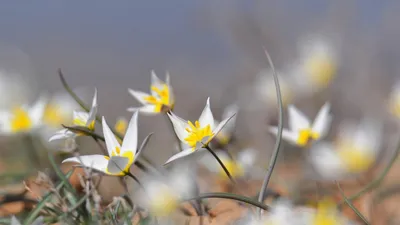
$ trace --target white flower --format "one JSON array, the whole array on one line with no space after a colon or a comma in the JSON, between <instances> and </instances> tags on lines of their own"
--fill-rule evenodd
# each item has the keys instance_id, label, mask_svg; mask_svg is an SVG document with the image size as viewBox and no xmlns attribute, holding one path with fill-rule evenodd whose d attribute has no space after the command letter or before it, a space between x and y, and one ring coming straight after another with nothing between
<instances>
[{"instance_id":1,"label":"white flower","mask_svg":"<svg viewBox=\"0 0 400 225\"><path fill-rule=\"evenodd\" d=\"M289 201L281 199L271 205L271 210L265 214L259 219L254 215L246 225L248 224L255 225L302 225L298 219L293 206Z\"/></svg>"},{"instance_id":2,"label":"white flower","mask_svg":"<svg viewBox=\"0 0 400 225\"><path fill-rule=\"evenodd\" d=\"M308 145L311 140L318 140L326 136L330 128L332 117L330 113L330 105L327 101L322 107L319 111L312 125L309 119L294 106L290 105L288 106L289 116L289 124L290 130L283 129L282 134L282 138L294 145L302 147ZM278 127L271 127L270 132L276 135L278 130Z\"/></svg>"},{"instance_id":3,"label":"white flower","mask_svg":"<svg viewBox=\"0 0 400 225\"><path fill-rule=\"evenodd\" d=\"M173 124L175 132L180 140L182 142L189 147L169 158L166 163L168 163L172 161L186 156L208 145L211 140L215 137L234 115L231 115L231 117L225 119L217 125L214 120L214 118L210 108L210 103L208 97L206 105L201 114L198 121L194 123L190 121L186 121L179 117L174 114L173 112L169 112L168 115Z\"/></svg>"},{"instance_id":4,"label":"white flower","mask_svg":"<svg viewBox=\"0 0 400 225\"><path fill-rule=\"evenodd\" d=\"M232 104L225 108L223 112L222 119L223 120L232 117L232 119L230 119L227 123L217 135L215 139L218 143L218 144L223 146L229 143L233 135L236 123L236 116L233 117L232 116L237 114L238 110L238 106L236 104ZM220 123L217 120L216 123Z\"/></svg>"},{"instance_id":5,"label":"white flower","mask_svg":"<svg viewBox=\"0 0 400 225\"><path fill-rule=\"evenodd\" d=\"M137 150L137 145L138 129L137 125L138 117L138 112L136 111L133 115L131 119L124 139L121 146L115 136L110 129L103 116L102 123L103 131L108 152L108 156L100 155L90 155L68 158L62 162L77 162L81 164L86 167L90 167L96 170L104 173L109 175L122 176L126 175L128 173L131 166L136 160L139 156L141 152Z\"/></svg>"},{"instance_id":6,"label":"white flower","mask_svg":"<svg viewBox=\"0 0 400 225\"><path fill-rule=\"evenodd\" d=\"M380 149L381 139L381 124L369 119L366 119L359 124L355 124L354 122L345 122L343 126L340 128L337 140L333 143L327 143L325 142L319 143L312 147L310 151L311 163L315 170L324 178L333 179L337 179L347 174L356 174L367 171L374 164Z\"/></svg>"},{"instance_id":7,"label":"white flower","mask_svg":"<svg viewBox=\"0 0 400 225\"><path fill-rule=\"evenodd\" d=\"M42 216L41 216L37 218L29 225L42 225L44 224L44 220ZM11 225L21 225L20 221L14 216L12 216L11 221Z\"/></svg>"},{"instance_id":8,"label":"white flower","mask_svg":"<svg viewBox=\"0 0 400 225\"><path fill-rule=\"evenodd\" d=\"M163 112L167 112L173 109L174 103L174 97L172 89L170 82L169 73L166 74L166 81L164 82L159 79L153 71L151 73L151 84L150 88L151 94L148 94L140 91L136 91L128 88L129 93L140 102L143 106L139 108L134 107L132 108L128 108L128 111L133 111L138 110L143 113L154 114Z\"/></svg>"},{"instance_id":9,"label":"white flower","mask_svg":"<svg viewBox=\"0 0 400 225\"><path fill-rule=\"evenodd\" d=\"M26 132L35 131L42 125L42 121L43 115L45 109L47 98L42 95L32 106L24 105L16 107L9 111L0 111L0 122L1 126L0 129L1 133L6 134L13 134L22 132Z\"/></svg>"},{"instance_id":10,"label":"white flower","mask_svg":"<svg viewBox=\"0 0 400 225\"><path fill-rule=\"evenodd\" d=\"M389 97L389 110L395 117L400 118L400 81L398 81L393 87Z\"/></svg>"},{"instance_id":11,"label":"white flower","mask_svg":"<svg viewBox=\"0 0 400 225\"><path fill-rule=\"evenodd\" d=\"M309 38L305 42L300 43L300 59L295 64L293 71L289 73L296 82L297 86L301 91L306 92L318 91L322 89L327 87L331 82L336 74L338 65L337 54L332 44L322 38Z\"/></svg>"},{"instance_id":12,"label":"white flower","mask_svg":"<svg viewBox=\"0 0 400 225\"><path fill-rule=\"evenodd\" d=\"M72 124L75 126L85 127L89 129L90 130L94 130L95 124L95 120L97 112L98 105L97 102L97 89L95 89L95 92L93 97L92 104L91 108L89 112L77 111L73 111L73 120ZM50 137L49 141L52 141L62 139L67 139L74 138L78 136L83 134L73 132L73 131L66 129L62 129L58 131L51 137Z\"/></svg>"}]
</instances>

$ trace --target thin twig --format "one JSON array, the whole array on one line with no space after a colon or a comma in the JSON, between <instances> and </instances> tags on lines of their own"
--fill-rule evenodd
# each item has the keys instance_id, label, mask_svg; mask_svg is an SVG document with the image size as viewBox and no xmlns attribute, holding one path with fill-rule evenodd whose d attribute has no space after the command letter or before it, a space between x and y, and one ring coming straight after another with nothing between
<instances>
[{"instance_id":1,"label":"thin twig","mask_svg":"<svg viewBox=\"0 0 400 225\"><path fill-rule=\"evenodd\" d=\"M272 70L276 89L276 93L278 102L279 114L279 120L277 137L273 154L270 160L269 166L260 191L258 198L259 203L263 202L263 198L265 191L266 191L276 163L280 147L281 141L283 122L283 113L282 100L279 83L278 77L276 73L274 65L270 56L266 49L265 52L266 55ZM258 211L258 215L261 216L261 208L259 208Z\"/></svg>"}]
</instances>

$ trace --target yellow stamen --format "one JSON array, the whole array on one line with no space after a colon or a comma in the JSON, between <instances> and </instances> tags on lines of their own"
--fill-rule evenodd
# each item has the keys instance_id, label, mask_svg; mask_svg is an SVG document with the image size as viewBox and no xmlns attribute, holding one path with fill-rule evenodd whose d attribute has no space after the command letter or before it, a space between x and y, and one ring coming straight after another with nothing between
<instances>
[{"instance_id":1,"label":"yellow stamen","mask_svg":"<svg viewBox=\"0 0 400 225\"><path fill-rule=\"evenodd\" d=\"M231 139L230 135L227 134L221 131L221 132L218 133L216 137L219 143L219 144L223 145L227 145Z\"/></svg>"},{"instance_id":2,"label":"yellow stamen","mask_svg":"<svg viewBox=\"0 0 400 225\"><path fill-rule=\"evenodd\" d=\"M320 135L318 133L314 132L310 129L303 129L299 131L299 134L298 138L297 143L300 147L304 147L305 146L309 143L310 139L312 140L316 140L319 139Z\"/></svg>"},{"instance_id":3,"label":"yellow stamen","mask_svg":"<svg viewBox=\"0 0 400 225\"><path fill-rule=\"evenodd\" d=\"M338 225L340 224L335 210L335 202L329 199L325 199L319 203L318 206L317 211L314 217L312 225Z\"/></svg>"},{"instance_id":4,"label":"yellow stamen","mask_svg":"<svg viewBox=\"0 0 400 225\"><path fill-rule=\"evenodd\" d=\"M333 62L331 58L325 55L321 55L317 54L309 59L305 64L305 69L307 73L315 84L321 87L325 87L329 84L336 72L336 66L334 62Z\"/></svg>"},{"instance_id":5,"label":"yellow stamen","mask_svg":"<svg viewBox=\"0 0 400 225\"><path fill-rule=\"evenodd\" d=\"M95 121L93 121L88 125L86 125L86 123L87 121L82 120L84 119L78 118L74 118L73 121L73 125L78 126L86 127L90 130L94 130L95 126Z\"/></svg>"},{"instance_id":6,"label":"yellow stamen","mask_svg":"<svg viewBox=\"0 0 400 225\"><path fill-rule=\"evenodd\" d=\"M148 96L144 97L144 100L149 104L151 104L155 106L154 112L161 112L165 106L168 110L169 109L173 108L173 103L171 102L170 95L170 91L168 85L164 84L163 85L161 90L157 87L155 86L151 86L150 89L156 93L156 96Z\"/></svg>"},{"instance_id":7,"label":"yellow stamen","mask_svg":"<svg viewBox=\"0 0 400 225\"><path fill-rule=\"evenodd\" d=\"M21 108L16 108L12 111L13 117L11 120L11 128L12 132L16 132L27 131L31 129L32 127L32 121L30 117L29 116L28 112Z\"/></svg>"},{"instance_id":8,"label":"yellow stamen","mask_svg":"<svg viewBox=\"0 0 400 225\"><path fill-rule=\"evenodd\" d=\"M204 141L204 138L210 137L209 138L206 142L201 144L207 144L211 141L210 139L213 135L210 124L207 125L203 127L202 128L199 122L200 121L196 121L194 125L191 121L188 121L189 128L186 128L186 131L189 133L188 136L184 139L187 143L190 146L195 150L196 145L199 141L200 142Z\"/></svg>"},{"instance_id":9,"label":"yellow stamen","mask_svg":"<svg viewBox=\"0 0 400 225\"><path fill-rule=\"evenodd\" d=\"M179 198L178 197L168 186L162 185L161 185L156 196L152 196L150 202L150 207L149 207L153 214L162 217L171 215L177 208L179 204L178 202Z\"/></svg>"},{"instance_id":10,"label":"yellow stamen","mask_svg":"<svg viewBox=\"0 0 400 225\"><path fill-rule=\"evenodd\" d=\"M374 156L368 153L372 151L368 149L360 149L351 142L349 141L343 141L338 144L338 154L339 158L343 161L349 172L360 173L358 172L363 172L370 168L374 162L375 160Z\"/></svg>"}]
</instances>

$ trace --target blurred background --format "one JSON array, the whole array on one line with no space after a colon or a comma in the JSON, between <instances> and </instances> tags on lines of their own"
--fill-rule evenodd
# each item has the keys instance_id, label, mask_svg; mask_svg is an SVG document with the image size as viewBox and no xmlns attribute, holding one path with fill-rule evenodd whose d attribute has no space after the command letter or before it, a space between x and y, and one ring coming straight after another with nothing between
<instances>
[{"instance_id":1,"label":"blurred background","mask_svg":"<svg viewBox=\"0 0 400 225\"><path fill-rule=\"evenodd\" d=\"M126 108L140 105L126 90L130 88L147 92L150 84L150 72L153 68L162 80L168 70L176 97L175 111L182 117L193 120L199 116L207 97L211 96L211 107L218 119L226 106L236 102L241 110L238 116L237 133L239 148L252 147L260 151L259 163L265 163L269 157L275 138L267 133L267 124L276 125L277 111L275 104L255 97L258 92L254 92L260 73L270 77L266 71L269 67L264 48L268 50L276 67L283 79L290 77L294 66L304 55L304 48L316 38L326 43L335 63L335 76L327 86L293 101L306 114L313 117L326 100L331 102L335 119L348 118L358 118L363 115L386 116L385 104L393 84L398 79L400 52L398 41L400 37L399 15L400 1L348 0L334 0L328 1L314 0L292 1L288 0L244 1L235 0L203 1L174 0L170 1L117 1L69 1L54 0L29 2L2 2L0 6L0 70L6 82L1 86L1 106L6 109L17 102L33 102L43 92L53 94L63 90L57 74L60 67L71 86L80 90L89 104L95 86L98 90L99 113L114 122L118 116L131 117ZM163 163L173 152L173 135L169 132L167 122L160 116L144 116L140 118L139 136L141 140L150 132L156 132L145 153L157 163ZM274 95L274 85L265 85L265 91ZM16 81L17 86L9 85ZM94 145L89 139L89 146ZM301 96L294 91L296 97Z\"/></svg>"}]
</instances>

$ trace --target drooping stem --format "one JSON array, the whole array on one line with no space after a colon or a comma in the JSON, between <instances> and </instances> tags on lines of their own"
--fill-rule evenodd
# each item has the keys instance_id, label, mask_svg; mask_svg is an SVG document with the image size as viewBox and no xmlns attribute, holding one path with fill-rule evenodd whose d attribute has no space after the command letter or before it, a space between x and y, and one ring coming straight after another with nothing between
<instances>
[{"instance_id":1,"label":"drooping stem","mask_svg":"<svg viewBox=\"0 0 400 225\"><path fill-rule=\"evenodd\" d=\"M205 145L205 147L213 156L218 162L226 174L233 183L235 183L235 182L233 178L228 170L221 160L217 155L209 146L210 145Z\"/></svg>"},{"instance_id":2,"label":"drooping stem","mask_svg":"<svg viewBox=\"0 0 400 225\"><path fill-rule=\"evenodd\" d=\"M270 207L264 204L250 198L244 196L228 193L202 193L197 196L182 200L185 201L200 199L215 198L230 199L246 203L257 207L264 210L268 210L271 208Z\"/></svg>"},{"instance_id":3,"label":"drooping stem","mask_svg":"<svg viewBox=\"0 0 400 225\"><path fill-rule=\"evenodd\" d=\"M282 100L279 83L279 80L275 70L274 65L270 56L268 52L265 50L266 55L272 70L276 91L278 105L279 111L279 120L277 137L272 157L271 157L266 176L265 177L259 194L258 199L259 202L263 202L263 198L265 191L266 191L276 163L280 147L281 141L283 122L283 113ZM258 215L261 216L261 208L259 208L258 211Z\"/></svg>"}]
</instances>

